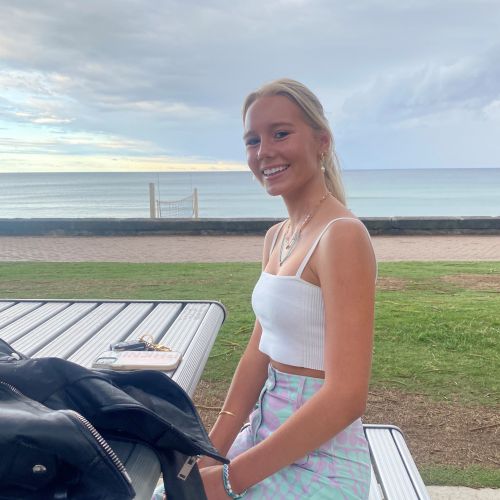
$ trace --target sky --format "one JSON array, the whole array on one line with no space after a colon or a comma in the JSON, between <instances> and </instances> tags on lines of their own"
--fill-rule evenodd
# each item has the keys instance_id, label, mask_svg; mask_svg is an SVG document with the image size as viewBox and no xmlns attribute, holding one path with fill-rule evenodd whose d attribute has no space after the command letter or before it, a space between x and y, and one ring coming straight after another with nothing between
<instances>
[{"instance_id":1,"label":"sky","mask_svg":"<svg viewBox=\"0 0 500 500\"><path fill-rule=\"evenodd\" d=\"M242 138L241 102L248 93L265 82L284 76L306 83L321 99L334 132L336 147L343 169L418 168L500 168L500 0L487 0L39 0L0 0L0 172L67 171L245 170L245 154Z\"/></svg>"}]
</instances>

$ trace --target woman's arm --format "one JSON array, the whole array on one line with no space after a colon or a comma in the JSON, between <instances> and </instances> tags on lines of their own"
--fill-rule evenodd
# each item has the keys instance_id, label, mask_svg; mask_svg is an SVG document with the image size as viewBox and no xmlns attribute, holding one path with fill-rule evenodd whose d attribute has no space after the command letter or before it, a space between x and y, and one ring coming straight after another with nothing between
<instances>
[{"instance_id":1,"label":"woman's arm","mask_svg":"<svg viewBox=\"0 0 500 500\"><path fill-rule=\"evenodd\" d=\"M225 456L242 426L246 421L257 400L267 376L267 369L269 362L269 357L258 350L261 333L260 324L256 321L253 333L235 372L222 409L235 414L220 414L210 433L211 441L219 452Z\"/></svg>"},{"instance_id":2,"label":"woman's arm","mask_svg":"<svg viewBox=\"0 0 500 500\"><path fill-rule=\"evenodd\" d=\"M256 402L267 376L269 357L259 350L259 344L262 332L260 324L256 321L248 344L235 372L223 406L224 410L229 411L235 415L220 414L210 433L211 440L220 453L226 454L241 428L246 421ZM263 270L267 264L271 246L271 242L278 225L274 225L267 233L264 242L262 265ZM199 464L201 468L207 465L214 465L214 461L202 459Z\"/></svg>"},{"instance_id":3,"label":"woman's arm","mask_svg":"<svg viewBox=\"0 0 500 500\"><path fill-rule=\"evenodd\" d=\"M314 268L320 281L325 307L325 382L321 390L310 399L276 431L262 442L234 459L231 463L231 483L235 491L241 491L288 465L330 439L363 414L366 403L371 364L373 329L376 264L369 237L359 224L340 220L323 237L316 251Z\"/></svg>"}]
</instances>

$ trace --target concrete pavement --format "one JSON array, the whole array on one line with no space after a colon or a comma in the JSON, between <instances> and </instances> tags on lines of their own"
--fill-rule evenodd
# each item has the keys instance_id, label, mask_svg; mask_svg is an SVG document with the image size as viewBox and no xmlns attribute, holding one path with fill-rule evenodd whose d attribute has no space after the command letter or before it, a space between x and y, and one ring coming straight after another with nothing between
<instances>
[{"instance_id":1,"label":"concrete pavement","mask_svg":"<svg viewBox=\"0 0 500 500\"><path fill-rule=\"evenodd\" d=\"M68 237L46 236L32 237L20 236L12 237L0 236L0 261L35 261L68 262L102 261L107 262L227 262L260 261L261 257L263 237L259 236L236 236L132 236ZM435 236L373 236L372 240L378 261L500 261L500 235L437 235Z\"/></svg>"}]
</instances>

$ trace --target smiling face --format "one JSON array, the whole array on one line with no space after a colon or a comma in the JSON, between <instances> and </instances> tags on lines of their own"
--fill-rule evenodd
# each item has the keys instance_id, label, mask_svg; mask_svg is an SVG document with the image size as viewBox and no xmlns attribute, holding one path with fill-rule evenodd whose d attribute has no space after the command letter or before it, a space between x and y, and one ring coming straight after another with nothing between
<instances>
[{"instance_id":1,"label":"smiling face","mask_svg":"<svg viewBox=\"0 0 500 500\"><path fill-rule=\"evenodd\" d=\"M326 151L329 143L327 134L315 131L304 119L301 109L288 98L280 95L261 97L251 104L247 111L244 121L244 139L246 147L248 165L257 179L262 183L270 195L282 195L298 189L310 181L315 176L322 175L319 163L319 159L322 152Z\"/></svg>"}]
</instances>

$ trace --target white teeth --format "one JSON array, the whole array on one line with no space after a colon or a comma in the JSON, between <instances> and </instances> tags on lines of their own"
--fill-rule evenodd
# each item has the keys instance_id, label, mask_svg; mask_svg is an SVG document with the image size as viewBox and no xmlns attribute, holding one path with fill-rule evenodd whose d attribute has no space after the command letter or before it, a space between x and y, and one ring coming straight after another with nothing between
<instances>
[{"instance_id":1,"label":"white teeth","mask_svg":"<svg viewBox=\"0 0 500 500\"><path fill-rule=\"evenodd\" d=\"M263 173L265 176L269 176L287 169L288 167L288 165L283 165L285 166L276 167L265 169L264 168Z\"/></svg>"}]
</instances>

